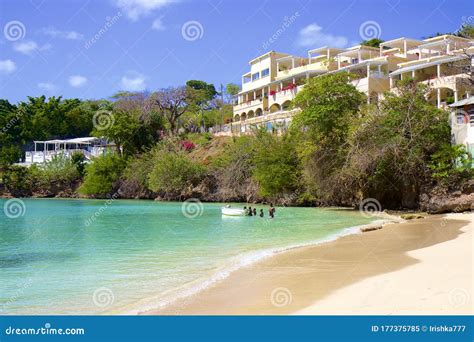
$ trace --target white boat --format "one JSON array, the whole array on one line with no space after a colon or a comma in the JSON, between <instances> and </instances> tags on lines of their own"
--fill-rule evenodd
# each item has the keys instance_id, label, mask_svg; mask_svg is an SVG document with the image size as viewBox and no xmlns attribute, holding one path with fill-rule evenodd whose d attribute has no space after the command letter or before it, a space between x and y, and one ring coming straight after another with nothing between
<instances>
[{"instance_id":1,"label":"white boat","mask_svg":"<svg viewBox=\"0 0 474 342\"><path fill-rule=\"evenodd\" d=\"M243 209L234 208L222 207L221 209L222 215L229 216L244 216L245 214L245 210Z\"/></svg>"}]
</instances>

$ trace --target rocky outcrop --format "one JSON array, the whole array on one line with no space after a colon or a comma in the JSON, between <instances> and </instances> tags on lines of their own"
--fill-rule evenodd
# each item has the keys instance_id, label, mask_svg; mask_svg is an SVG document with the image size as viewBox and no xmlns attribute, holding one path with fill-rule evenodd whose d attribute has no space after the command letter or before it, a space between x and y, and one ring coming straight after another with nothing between
<instances>
[{"instance_id":1,"label":"rocky outcrop","mask_svg":"<svg viewBox=\"0 0 474 342\"><path fill-rule=\"evenodd\" d=\"M474 210L474 180L471 180L456 189L447 189L443 187L437 187L426 193L420 196L420 206L421 210L433 214L451 212L462 212L472 210Z\"/></svg>"}]
</instances>

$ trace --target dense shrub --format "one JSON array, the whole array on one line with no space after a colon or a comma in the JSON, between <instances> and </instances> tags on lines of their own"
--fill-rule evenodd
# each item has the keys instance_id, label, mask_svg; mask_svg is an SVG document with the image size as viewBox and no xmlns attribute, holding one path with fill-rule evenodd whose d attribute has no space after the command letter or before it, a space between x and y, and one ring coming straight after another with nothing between
<instances>
[{"instance_id":1,"label":"dense shrub","mask_svg":"<svg viewBox=\"0 0 474 342\"><path fill-rule=\"evenodd\" d=\"M298 188L298 181L300 177L300 166L298 160L294 143L290 136L279 137L265 132L261 132L257 135L256 144L256 151L253 160L254 167L253 172L254 179L258 182L260 194L265 197L278 198L289 194L293 194Z\"/></svg>"},{"instance_id":2,"label":"dense shrub","mask_svg":"<svg viewBox=\"0 0 474 342\"><path fill-rule=\"evenodd\" d=\"M170 150L160 147L153 152L153 167L148 177L148 182L150 190L159 193L166 198L184 197L192 191L192 187L197 185L204 175L204 167L200 164L190 159L188 153L180 149Z\"/></svg>"},{"instance_id":3,"label":"dense shrub","mask_svg":"<svg viewBox=\"0 0 474 342\"><path fill-rule=\"evenodd\" d=\"M119 180L126 165L125 159L116 154L106 154L104 155L93 159L92 163L86 166L86 175L83 183L79 189L79 192L83 194L98 198L110 197L117 189Z\"/></svg>"}]
</instances>

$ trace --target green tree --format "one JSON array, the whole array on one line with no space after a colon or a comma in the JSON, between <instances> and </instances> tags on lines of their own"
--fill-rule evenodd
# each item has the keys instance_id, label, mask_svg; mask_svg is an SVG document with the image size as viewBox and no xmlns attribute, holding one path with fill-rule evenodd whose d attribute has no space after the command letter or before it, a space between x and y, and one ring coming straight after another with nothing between
<instances>
[{"instance_id":1,"label":"green tree","mask_svg":"<svg viewBox=\"0 0 474 342\"><path fill-rule=\"evenodd\" d=\"M112 195L118 189L118 181L126 165L125 159L116 154L107 154L93 159L92 163L88 164L86 168L86 175L83 183L79 189L79 193L98 198L104 198Z\"/></svg>"},{"instance_id":2,"label":"green tree","mask_svg":"<svg viewBox=\"0 0 474 342\"><path fill-rule=\"evenodd\" d=\"M286 135L281 137L268 133L262 131L258 133L256 152L253 161L254 167L253 176L259 185L260 194L265 197L273 198L277 198L287 194L293 194L298 187L300 176L298 160L294 142L291 137Z\"/></svg>"},{"instance_id":3,"label":"green tree","mask_svg":"<svg viewBox=\"0 0 474 342\"><path fill-rule=\"evenodd\" d=\"M331 144L329 145L340 144L344 140L348 133L350 124L353 118L357 117L359 111L359 107L365 102L365 95L359 91L349 82L352 78L351 74L342 73L338 73L309 79L303 90L298 93L294 101L295 106L301 108L301 112L297 114L294 120L294 130L299 131L303 129L307 130L317 142L323 145Z\"/></svg>"},{"instance_id":4,"label":"green tree","mask_svg":"<svg viewBox=\"0 0 474 342\"><path fill-rule=\"evenodd\" d=\"M226 85L226 94L227 94L231 97L233 97L237 95L240 91L240 86L236 84L232 83L230 83Z\"/></svg>"},{"instance_id":5,"label":"green tree","mask_svg":"<svg viewBox=\"0 0 474 342\"><path fill-rule=\"evenodd\" d=\"M458 36L469 39L474 39L474 25L467 23L463 23L459 29L456 33Z\"/></svg>"},{"instance_id":6,"label":"green tree","mask_svg":"<svg viewBox=\"0 0 474 342\"><path fill-rule=\"evenodd\" d=\"M153 168L148 177L148 182L150 190L161 194L166 198L172 198L186 196L191 193L193 186L197 185L204 175L204 167L198 163L190 159L188 154L182 150L174 148L170 149L161 147L155 150L153 154Z\"/></svg>"},{"instance_id":7,"label":"green tree","mask_svg":"<svg viewBox=\"0 0 474 342\"><path fill-rule=\"evenodd\" d=\"M379 48L381 43L382 43L385 41L378 38L373 38L369 40L365 40L360 43L362 45L366 46Z\"/></svg>"},{"instance_id":8,"label":"green tree","mask_svg":"<svg viewBox=\"0 0 474 342\"><path fill-rule=\"evenodd\" d=\"M412 80L399 81L397 93L387 93L379 108L371 108L368 115L361 117L357 122L350 137L344 162L334 176L328 183L333 186L338 185L337 190L341 193L352 191L358 192L366 197L375 197L385 204L395 206L416 207L421 188L432 183L432 172L429 167L433 159L450 141L449 112L438 109L427 101L428 93L430 89L423 85L417 84Z\"/></svg>"}]
</instances>

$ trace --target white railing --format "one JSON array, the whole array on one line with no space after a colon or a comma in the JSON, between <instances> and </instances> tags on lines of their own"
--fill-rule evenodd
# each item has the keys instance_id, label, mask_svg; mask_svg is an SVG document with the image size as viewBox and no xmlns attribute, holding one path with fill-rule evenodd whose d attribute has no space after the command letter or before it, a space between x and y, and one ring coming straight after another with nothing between
<instances>
[{"instance_id":1,"label":"white railing","mask_svg":"<svg viewBox=\"0 0 474 342\"><path fill-rule=\"evenodd\" d=\"M67 158L71 158L74 153L82 153L88 161L95 157L99 156L103 154L106 148L98 146L99 147L92 147L91 150L83 149L66 149L43 151L25 151L25 158L24 162L29 164L36 163L42 163L51 161L55 156L63 155Z\"/></svg>"}]
</instances>

